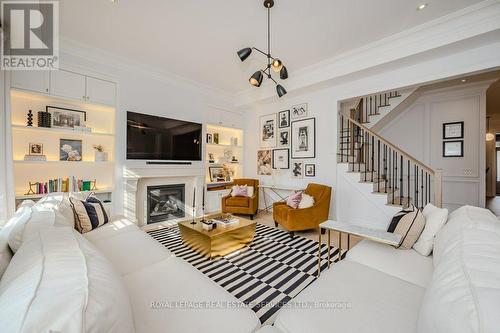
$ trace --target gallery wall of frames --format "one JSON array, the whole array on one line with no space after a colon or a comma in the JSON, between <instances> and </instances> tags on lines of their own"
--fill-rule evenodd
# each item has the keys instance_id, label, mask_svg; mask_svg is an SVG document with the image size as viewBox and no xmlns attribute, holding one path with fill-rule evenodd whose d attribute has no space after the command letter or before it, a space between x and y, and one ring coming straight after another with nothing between
<instances>
[{"instance_id":1,"label":"gallery wall of frames","mask_svg":"<svg viewBox=\"0 0 500 333\"><path fill-rule=\"evenodd\" d=\"M272 175L275 170L288 170L291 178L298 179L316 177L316 118L310 116L307 103L303 103L278 112L261 116L259 120L259 145L260 149L257 152L257 175Z\"/></svg>"}]
</instances>

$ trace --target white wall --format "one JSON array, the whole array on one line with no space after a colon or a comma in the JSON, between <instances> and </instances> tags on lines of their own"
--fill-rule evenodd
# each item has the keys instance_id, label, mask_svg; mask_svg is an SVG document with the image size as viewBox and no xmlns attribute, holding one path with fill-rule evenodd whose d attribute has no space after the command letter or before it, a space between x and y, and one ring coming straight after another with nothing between
<instances>
[{"instance_id":1,"label":"white wall","mask_svg":"<svg viewBox=\"0 0 500 333\"><path fill-rule=\"evenodd\" d=\"M408 153L432 168L443 170L443 206L451 210L463 205L485 206L485 132L486 90L490 84L477 84L460 86L423 93L411 106L383 128L379 132L382 136ZM442 123L464 121L464 157L442 157Z\"/></svg>"},{"instance_id":2,"label":"white wall","mask_svg":"<svg viewBox=\"0 0 500 333\"><path fill-rule=\"evenodd\" d=\"M316 117L317 131L317 157L309 161L316 163L317 167L317 177L309 179L297 180L292 178L289 172L276 179L270 176L259 176L263 183L277 183L297 187L303 187L308 182L312 181L333 186L333 197L330 214L333 218L337 216L336 210L346 209L340 205L336 204L336 198L343 195L349 197L344 191L350 191L350 188L338 188L337 183L337 165L336 161L337 133L337 120L336 116L339 102L356 96L365 95L376 92L413 86L425 82L431 82L476 71L495 67L500 65L500 58L492 59L492 52L500 52L500 42L489 43L484 44L481 40L469 41L461 48L456 47L437 50L436 52L425 53L386 65L355 73L325 84L313 86L293 92L280 99L275 97L241 107L245 115L246 132L245 171L247 176L256 178L256 155L259 148L259 116L286 110L296 104L309 103L309 116ZM258 89L266 89L270 90L274 88L266 82ZM418 146L409 148L419 150Z\"/></svg>"}]
</instances>

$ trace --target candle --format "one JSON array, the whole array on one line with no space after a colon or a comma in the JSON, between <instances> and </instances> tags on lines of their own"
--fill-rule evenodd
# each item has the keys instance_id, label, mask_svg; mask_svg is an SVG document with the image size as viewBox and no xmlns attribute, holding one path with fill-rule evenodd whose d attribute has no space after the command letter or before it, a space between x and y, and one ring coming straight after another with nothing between
<instances>
[{"instance_id":1,"label":"candle","mask_svg":"<svg viewBox=\"0 0 500 333\"><path fill-rule=\"evenodd\" d=\"M202 200L202 207L206 206L205 205L205 187L203 187Z\"/></svg>"},{"instance_id":2,"label":"candle","mask_svg":"<svg viewBox=\"0 0 500 333\"><path fill-rule=\"evenodd\" d=\"M193 210L194 212L195 207L195 203L196 191L196 187L194 187L193 196L193 205L192 203Z\"/></svg>"}]
</instances>

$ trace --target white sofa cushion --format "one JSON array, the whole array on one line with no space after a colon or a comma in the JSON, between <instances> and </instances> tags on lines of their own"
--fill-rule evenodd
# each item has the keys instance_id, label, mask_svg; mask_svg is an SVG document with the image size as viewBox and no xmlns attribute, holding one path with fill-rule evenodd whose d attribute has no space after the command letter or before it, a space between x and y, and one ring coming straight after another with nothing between
<instances>
[{"instance_id":1,"label":"white sofa cushion","mask_svg":"<svg viewBox=\"0 0 500 333\"><path fill-rule=\"evenodd\" d=\"M414 284L426 288L432 278L433 268L432 257L426 257L422 256L413 250L400 250L388 245L382 244L367 240L362 240L347 253L347 258L385 273Z\"/></svg>"},{"instance_id":2,"label":"white sofa cushion","mask_svg":"<svg viewBox=\"0 0 500 333\"><path fill-rule=\"evenodd\" d=\"M104 257L86 240L70 227L56 228L52 227L38 231L25 241L12 260L0 283L0 321L2 325L2 332L47 332L51 331L70 332L134 332L133 320L128 297L121 281Z\"/></svg>"},{"instance_id":3,"label":"white sofa cushion","mask_svg":"<svg viewBox=\"0 0 500 333\"><path fill-rule=\"evenodd\" d=\"M274 324L279 329L287 333L302 333L306 332L323 333L342 332L371 333L375 332L394 333L411 333L416 331L416 324L418 311L425 289L351 260L345 259L328 270L323 272L318 280L293 299L287 307L279 312Z\"/></svg>"},{"instance_id":4,"label":"white sofa cushion","mask_svg":"<svg viewBox=\"0 0 500 333\"><path fill-rule=\"evenodd\" d=\"M422 255L427 256L431 254L433 247L435 237L447 221L448 217L448 210L439 208L430 203L425 206L422 212L424 216L425 220L425 225L424 229L417 242L412 246L416 251Z\"/></svg>"},{"instance_id":5,"label":"white sofa cushion","mask_svg":"<svg viewBox=\"0 0 500 333\"><path fill-rule=\"evenodd\" d=\"M112 236L91 241L112 263L118 272L122 275L130 273L160 261L174 256L171 252L158 242L154 240L142 230L130 230L132 231L118 233ZM100 231L99 228L84 235Z\"/></svg>"},{"instance_id":6,"label":"white sofa cushion","mask_svg":"<svg viewBox=\"0 0 500 333\"><path fill-rule=\"evenodd\" d=\"M202 332L233 333L248 333L253 332L260 327L260 323L255 313L247 307L237 307L238 300L206 276L181 259L173 257L144 268L140 270L124 276L124 281L129 293L134 314L137 333L160 333L167 332L198 333Z\"/></svg>"},{"instance_id":7,"label":"white sofa cushion","mask_svg":"<svg viewBox=\"0 0 500 333\"><path fill-rule=\"evenodd\" d=\"M118 217L111 218L110 222L97 229L87 233L82 236L93 242L115 236L119 234L124 233L131 231L136 231L141 229L135 223L121 216L116 216Z\"/></svg>"},{"instance_id":8,"label":"white sofa cushion","mask_svg":"<svg viewBox=\"0 0 500 333\"><path fill-rule=\"evenodd\" d=\"M69 226L74 227L74 214L69 199L69 193L55 192L46 195L39 200L34 206L37 207L41 207L50 209L54 210L55 218L54 224L57 226Z\"/></svg>"},{"instance_id":9,"label":"white sofa cushion","mask_svg":"<svg viewBox=\"0 0 500 333\"><path fill-rule=\"evenodd\" d=\"M452 332L462 333L477 332L498 332L500 325L500 223L488 210L475 207L462 207L453 214L436 239L435 245L437 260L432 280L428 288L420 311L418 323L418 332L429 332L443 333Z\"/></svg>"}]
</instances>

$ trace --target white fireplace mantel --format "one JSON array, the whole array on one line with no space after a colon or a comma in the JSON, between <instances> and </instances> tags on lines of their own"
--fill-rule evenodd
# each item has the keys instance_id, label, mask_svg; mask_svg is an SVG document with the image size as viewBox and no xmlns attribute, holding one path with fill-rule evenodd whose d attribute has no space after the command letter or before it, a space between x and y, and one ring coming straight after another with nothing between
<instances>
[{"instance_id":1,"label":"white fireplace mantel","mask_svg":"<svg viewBox=\"0 0 500 333\"><path fill-rule=\"evenodd\" d=\"M204 190L206 171L202 162L195 162L191 165L165 165L147 164L141 161L140 162L134 161L135 162L126 163L123 169L124 187L124 213L127 218L135 222L140 226L146 225L146 219L145 215L146 209L146 190L147 186L156 185L185 184L186 210L186 218L192 217L192 194L196 188L196 210L195 215L199 215L201 204L202 191Z\"/></svg>"}]
</instances>

